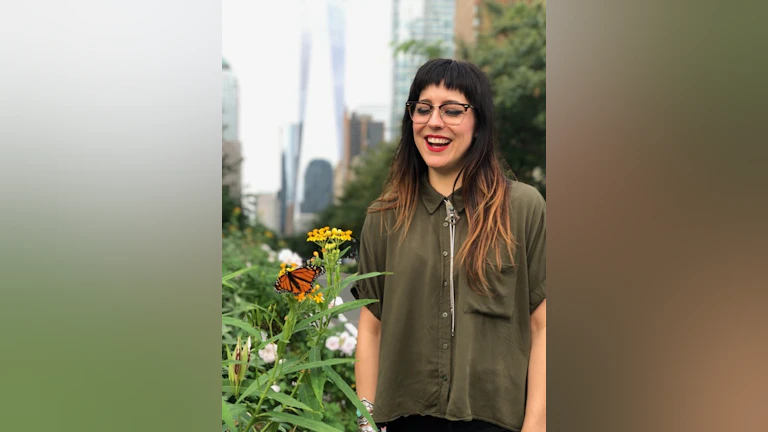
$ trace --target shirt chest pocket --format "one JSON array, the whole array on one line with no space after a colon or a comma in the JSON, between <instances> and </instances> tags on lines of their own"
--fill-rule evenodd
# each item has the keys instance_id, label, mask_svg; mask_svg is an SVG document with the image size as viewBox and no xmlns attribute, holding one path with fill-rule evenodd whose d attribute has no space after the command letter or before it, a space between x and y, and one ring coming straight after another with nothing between
<instances>
[{"instance_id":1,"label":"shirt chest pocket","mask_svg":"<svg viewBox=\"0 0 768 432\"><path fill-rule=\"evenodd\" d=\"M511 262L502 262L501 271L490 266L486 266L486 275L490 296L486 296L478 294L465 285L466 300L463 309L465 313L479 314L492 318L497 318L506 320L510 320L515 297L517 278L517 272Z\"/></svg>"}]
</instances>

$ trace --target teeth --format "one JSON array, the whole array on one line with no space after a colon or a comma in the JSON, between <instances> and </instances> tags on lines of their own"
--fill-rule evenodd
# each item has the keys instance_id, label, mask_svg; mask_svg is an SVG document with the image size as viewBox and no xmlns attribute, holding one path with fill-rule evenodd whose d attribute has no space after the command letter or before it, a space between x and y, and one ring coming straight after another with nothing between
<instances>
[{"instance_id":1,"label":"teeth","mask_svg":"<svg viewBox=\"0 0 768 432\"><path fill-rule=\"evenodd\" d=\"M443 139L433 138L431 137L426 140L431 144L447 144L451 141L448 139Z\"/></svg>"}]
</instances>

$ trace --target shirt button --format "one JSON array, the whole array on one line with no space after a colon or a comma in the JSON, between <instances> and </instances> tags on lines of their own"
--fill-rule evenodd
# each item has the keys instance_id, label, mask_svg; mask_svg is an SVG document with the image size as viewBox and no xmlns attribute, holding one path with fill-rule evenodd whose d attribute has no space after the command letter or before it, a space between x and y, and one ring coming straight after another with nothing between
<instances>
[{"instance_id":1,"label":"shirt button","mask_svg":"<svg viewBox=\"0 0 768 432\"><path fill-rule=\"evenodd\" d=\"M449 315L448 314L447 312L443 312L442 315L443 318L445 318Z\"/></svg>"},{"instance_id":2,"label":"shirt button","mask_svg":"<svg viewBox=\"0 0 768 432\"><path fill-rule=\"evenodd\" d=\"M446 375L442 375L441 377L442 381L447 382L448 378Z\"/></svg>"},{"instance_id":3,"label":"shirt button","mask_svg":"<svg viewBox=\"0 0 768 432\"><path fill-rule=\"evenodd\" d=\"M442 345L443 349L447 349L448 348L448 344L446 343L445 343Z\"/></svg>"},{"instance_id":4,"label":"shirt button","mask_svg":"<svg viewBox=\"0 0 768 432\"><path fill-rule=\"evenodd\" d=\"M442 253L444 257L448 255L448 252L447 251L443 251Z\"/></svg>"},{"instance_id":5,"label":"shirt button","mask_svg":"<svg viewBox=\"0 0 768 432\"><path fill-rule=\"evenodd\" d=\"M447 281L443 281L443 285L445 288L448 284L448 282Z\"/></svg>"},{"instance_id":6,"label":"shirt button","mask_svg":"<svg viewBox=\"0 0 768 432\"><path fill-rule=\"evenodd\" d=\"M443 225L445 227L449 226L448 225L448 222L444 222Z\"/></svg>"}]
</instances>

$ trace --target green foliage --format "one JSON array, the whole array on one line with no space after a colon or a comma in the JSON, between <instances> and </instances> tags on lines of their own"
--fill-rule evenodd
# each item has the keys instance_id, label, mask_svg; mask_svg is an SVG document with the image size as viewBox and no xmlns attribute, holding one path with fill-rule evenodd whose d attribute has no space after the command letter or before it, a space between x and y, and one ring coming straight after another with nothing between
<instances>
[{"instance_id":1,"label":"green foliage","mask_svg":"<svg viewBox=\"0 0 768 432\"><path fill-rule=\"evenodd\" d=\"M448 48L441 39L433 42L428 42L416 40L408 40L398 44L393 42L395 56L400 53L408 55L421 56L428 60L447 57L448 55Z\"/></svg>"},{"instance_id":2,"label":"green foliage","mask_svg":"<svg viewBox=\"0 0 768 432\"><path fill-rule=\"evenodd\" d=\"M367 151L353 168L353 179L347 184L341 197L338 205L329 206L326 210L318 215L316 225L327 224L334 226L343 226L348 227L355 233L361 232L366 215L367 208L381 193L389 171L397 144L398 143L383 143Z\"/></svg>"},{"instance_id":3,"label":"green foliage","mask_svg":"<svg viewBox=\"0 0 768 432\"><path fill-rule=\"evenodd\" d=\"M356 280L382 275L376 272L364 275L342 275L338 263L350 248L339 249L343 244L351 240L351 232L338 230L314 230L309 240L322 251L313 261L326 269L327 287L318 286L306 295L278 294L273 289L274 279L288 269L279 270L279 265L270 260L271 251L263 246L269 236L252 230L240 232L234 223L228 226L223 239L224 268L237 268L222 276L222 429L237 432L260 430L287 430L352 431L356 430L355 411L361 404L354 392L353 358L348 353L342 355L325 347L326 339L340 330L332 325L340 314L376 301L366 299L328 306L328 299L334 299L343 289Z\"/></svg>"},{"instance_id":4,"label":"green foliage","mask_svg":"<svg viewBox=\"0 0 768 432\"><path fill-rule=\"evenodd\" d=\"M535 186L545 195L546 189L544 177L546 152L546 6L541 2L519 2L511 6L501 7L489 0L483 3L490 24L489 31L479 34L475 46L467 51L467 59L484 70L492 82L500 148L502 155L519 180ZM539 169L542 175L536 175Z\"/></svg>"},{"instance_id":5,"label":"green foliage","mask_svg":"<svg viewBox=\"0 0 768 432\"><path fill-rule=\"evenodd\" d=\"M250 269L226 281L222 288L222 313L228 316L247 315L254 318L257 314L254 305L268 306L275 303L275 313L285 315L288 311L286 303L277 303L274 291L272 287L280 269L274 253L269 251L265 246L273 250L280 244L273 232L259 224L248 226L241 230L237 221L238 215L236 210L222 232L222 274L227 275L243 269ZM224 341L232 344L237 335L229 330L223 332L222 336ZM279 331L276 323L271 331ZM270 328L264 327L263 330L269 332Z\"/></svg>"}]
</instances>

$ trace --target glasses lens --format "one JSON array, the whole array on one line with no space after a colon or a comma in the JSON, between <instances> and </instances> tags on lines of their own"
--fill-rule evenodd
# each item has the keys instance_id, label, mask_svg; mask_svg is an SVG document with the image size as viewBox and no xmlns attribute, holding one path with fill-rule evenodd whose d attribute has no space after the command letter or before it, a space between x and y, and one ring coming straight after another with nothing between
<instances>
[{"instance_id":1,"label":"glasses lens","mask_svg":"<svg viewBox=\"0 0 768 432\"><path fill-rule=\"evenodd\" d=\"M441 116L443 120L446 124L453 125L457 125L461 123L466 111L465 107L459 104L445 104L441 109Z\"/></svg>"},{"instance_id":2,"label":"glasses lens","mask_svg":"<svg viewBox=\"0 0 768 432\"><path fill-rule=\"evenodd\" d=\"M426 104L422 103L416 103L409 106L409 112L413 122L416 123L427 123L431 115L432 107Z\"/></svg>"}]
</instances>

